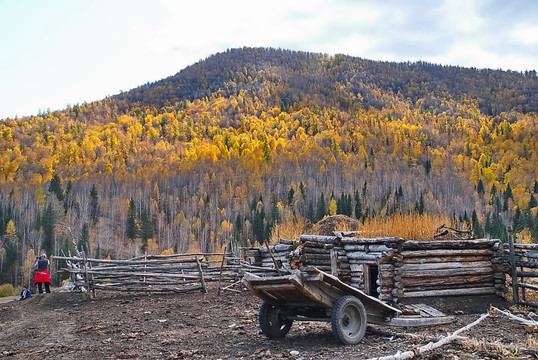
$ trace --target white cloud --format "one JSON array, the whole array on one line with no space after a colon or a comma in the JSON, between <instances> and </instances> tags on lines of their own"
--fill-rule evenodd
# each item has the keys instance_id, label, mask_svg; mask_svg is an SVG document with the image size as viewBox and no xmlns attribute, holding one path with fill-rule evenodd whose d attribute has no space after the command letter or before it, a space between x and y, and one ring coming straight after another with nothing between
<instances>
[{"instance_id":1,"label":"white cloud","mask_svg":"<svg viewBox=\"0 0 538 360\"><path fill-rule=\"evenodd\" d=\"M272 47L332 54L341 53L376 60L405 61L423 60L442 64L522 70L538 69L538 28L535 17L538 5L534 0L509 1L497 0L472 1L464 0L426 1L374 0L274 0L270 2L200 0L195 2L183 2L172 0L111 0L104 2L89 2L82 0L52 0L46 3L36 0L21 2L0 2L0 47L2 51L0 58L0 117L37 113L38 109L60 109L69 104L100 99L174 74L187 66L218 52L231 48L247 46Z\"/></svg>"}]
</instances>

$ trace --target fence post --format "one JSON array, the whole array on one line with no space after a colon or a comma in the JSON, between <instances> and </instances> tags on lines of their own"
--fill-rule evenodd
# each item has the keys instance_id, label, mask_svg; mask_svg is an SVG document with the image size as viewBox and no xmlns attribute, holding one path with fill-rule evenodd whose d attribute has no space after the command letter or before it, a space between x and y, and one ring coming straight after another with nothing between
<instances>
[{"instance_id":1,"label":"fence post","mask_svg":"<svg viewBox=\"0 0 538 360\"><path fill-rule=\"evenodd\" d=\"M90 282L89 275L87 270L88 266L88 264L85 252L83 252L83 257L84 275L86 284L89 298L92 299L92 291L90 287Z\"/></svg>"},{"instance_id":2,"label":"fence post","mask_svg":"<svg viewBox=\"0 0 538 360\"><path fill-rule=\"evenodd\" d=\"M508 224L508 235L510 255L511 272L514 304L519 305L519 295L518 284L517 271L515 251L514 242L512 231L512 226Z\"/></svg>"},{"instance_id":3,"label":"fence post","mask_svg":"<svg viewBox=\"0 0 538 360\"><path fill-rule=\"evenodd\" d=\"M197 255L195 258L199 273L201 286L202 286L202 291L203 293L207 293L204 276L201 264Z\"/></svg>"}]
</instances>

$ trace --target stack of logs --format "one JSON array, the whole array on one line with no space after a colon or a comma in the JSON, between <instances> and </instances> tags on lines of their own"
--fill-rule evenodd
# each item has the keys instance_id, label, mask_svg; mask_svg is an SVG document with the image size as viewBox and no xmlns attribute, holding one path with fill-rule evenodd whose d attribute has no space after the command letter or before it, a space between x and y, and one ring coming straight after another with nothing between
<instances>
[{"instance_id":1,"label":"stack of logs","mask_svg":"<svg viewBox=\"0 0 538 360\"><path fill-rule=\"evenodd\" d=\"M246 253L247 262L253 270L248 272L256 274L256 266L266 270L269 269L273 269L276 273L276 270L287 272L290 268L290 260L289 256L293 249L293 241L284 239L280 239L279 243L274 245L265 245L261 247L248 249ZM265 271L265 275L269 275Z\"/></svg>"},{"instance_id":2,"label":"stack of logs","mask_svg":"<svg viewBox=\"0 0 538 360\"><path fill-rule=\"evenodd\" d=\"M407 241L401 244L398 259L393 264L395 270L393 298L457 295L469 295L492 294L502 295L506 293L506 280L504 270L501 263L503 254L502 246L499 240L480 239L481 240L469 240L445 241Z\"/></svg>"},{"instance_id":3,"label":"stack of logs","mask_svg":"<svg viewBox=\"0 0 538 360\"><path fill-rule=\"evenodd\" d=\"M379 299L385 301L392 301L392 291L394 283L394 270L393 262L397 255L397 248L403 242L403 238L394 237L360 238L356 237L340 237L342 242L348 259L351 273L351 280L348 284L364 291L370 294L378 294ZM377 265L377 271L374 270Z\"/></svg>"},{"instance_id":4,"label":"stack of logs","mask_svg":"<svg viewBox=\"0 0 538 360\"><path fill-rule=\"evenodd\" d=\"M394 237L363 238L348 236L352 233L336 232L334 236L300 235L299 253L294 252L294 258L299 260L302 266L314 266L323 271L329 272L338 277L341 281L370 294L379 293L379 298L385 301L392 300L393 273L390 263L395 255L395 247L402 243L403 239ZM372 286L371 276L376 274L369 272L369 266L379 266L379 271L378 279L373 279L374 286Z\"/></svg>"},{"instance_id":5,"label":"stack of logs","mask_svg":"<svg viewBox=\"0 0 538 360\"><path fill-rule=\"evenodd\" d=\"M334 236L309 235L300 235L300 245L289 255L292 268L300 268L312 265L323 271L331 273L344 282L384 301L398 302L402 298L436 296L494 294L505 296L506 290L504 269L501 263L503 258L502 245L499 240L481 239L477 240L469 239L421 241L405 241L401 238L395 237L359 238L350 233L336 232ZM274 266L272 260L266 259L262 266ZM259 249L261 255L268 253L263 247ZM282 260L283 253L278 259Z\"/></svg>"}]
</instances>

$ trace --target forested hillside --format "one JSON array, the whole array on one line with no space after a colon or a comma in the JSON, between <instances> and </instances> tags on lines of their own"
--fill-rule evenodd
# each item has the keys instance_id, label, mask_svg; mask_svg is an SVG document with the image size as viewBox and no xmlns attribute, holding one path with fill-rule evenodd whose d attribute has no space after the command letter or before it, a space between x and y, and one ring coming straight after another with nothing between
<instances>
[{"instance_id":1,"label":"forested hillside","mask_svg":"<svg viewBox=\"0 0 538 360\"><path fill-rule=\"evenodd\" d=\"M458 227L472 227L476 235L506 238L506 226L510 224L527 241L538 241L538 79L535 71L523 73L450 67L424 63L397 63L377 62L341 55L333 56L273 49L245 48L219 53L187 68L171 77L98 102L79 104L64 110L20 119L4 119L0 124L0 283L27 281L29 267L38 251L55 254L72 249L72 238L95 257L123 258L144 252L203 250L214 251L229 243L265 242L283 224L304 224L317 221L326 215L340 213L365 221L409 214L443 217Z\"/></svg>"}]
</instances>

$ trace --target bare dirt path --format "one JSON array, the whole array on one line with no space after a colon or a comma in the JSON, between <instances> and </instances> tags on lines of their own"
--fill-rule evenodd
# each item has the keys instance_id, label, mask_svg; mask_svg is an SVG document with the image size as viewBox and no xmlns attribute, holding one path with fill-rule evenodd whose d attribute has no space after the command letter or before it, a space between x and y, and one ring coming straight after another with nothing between
<instances>
[{"instance_id":1,"label":"bare dirt path","mask_svg":"<svg viewBox=\"0 0 538 360\"><path fill-rule=\"evenodd\" d=\"M364 359L409 350L437 339L477 319L481 313L487 312L490 302L501 307L508 304L492 297L452 300L436 299L432 304L449 314L456 315L456 322L448 325L414 328L401 328L372 326L358 345L350 346L338 345L332 335L329 323L296 322L284 340L269 340L260 332L257 318L260 300L248 292L225 292L217 296L217 288L211 287L208 294L196 292L178 295L143 295L99 293L97 299L89 300L76 293L55 291L42 297L36 296L24 301L11 301L0 305L0 358L13 359L199 359ZM500 344L506 347L526 339L527 335L524 326L501 315L493 314L476 327L462 335ZM461 345L452 343L419 359L502 359L508 357L494 350L463 349ZM512 358L532 358L515 354Z\"/></svg>"}]
</instances>

